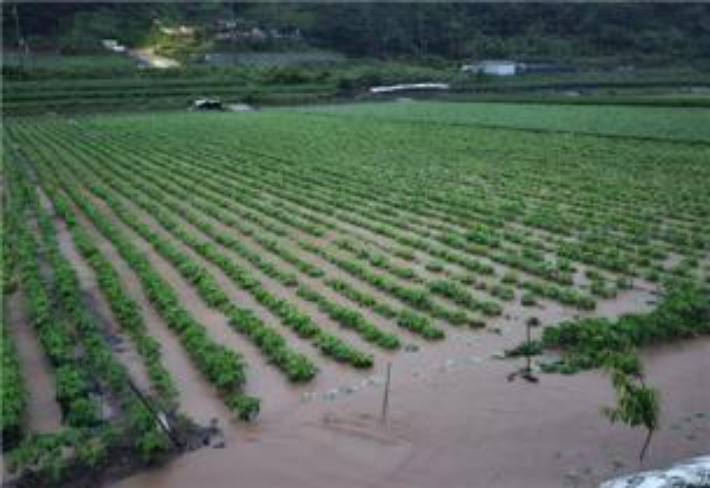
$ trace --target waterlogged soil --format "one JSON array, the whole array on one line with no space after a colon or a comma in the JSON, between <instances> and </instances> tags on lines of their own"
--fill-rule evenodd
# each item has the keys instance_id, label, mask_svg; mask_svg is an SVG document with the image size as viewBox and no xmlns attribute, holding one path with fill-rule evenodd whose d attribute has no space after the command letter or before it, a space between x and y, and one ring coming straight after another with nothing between
<instances>
[{"instance_id":1,"label":"waterlogged soil","mask_svg":"<svg viewBox=\"0 0 710 488\"><path fill-rule=\"evenodd\" d=\"M100 289L96 276L92 268L83 258L76 247L70 232L62 220L55 219L56 234L60 250L65 258L71 263L76 272L82 296L83 303L100 323L114 353L126 367L132 380L139 389L146 392L150 390L150 383L144 363L133 342L121 328L117 320L113 315L110 305ZM44 194L39 193L47 211L53 212L51 205Z\"/></svg>"},{"instance_id":2,"label":"waterlogged soil","mask_svg":"<svg viewBox=\"0 0 710 488\"><path fill-rule=\"evenodd\" d=\"M220 449L207 448L184 456L169 465L120 482L115 488L191 488L195 486L274 488L362 487L541 488L592 486L602 480L637 470L664 466L676 460L705 452L710 431L710 379L706 373L710 365L710 338L653 349L644 355L649 382L658 387L663 395L662 425L641 468L637 459L644 433L611 424L599 414L600 407L615 400L608 379L593 371L572 376L542 375L538 385L506 378L521 364L494 358L523 337L525 317L535 314L544 320L569 317L576 313L552 306L543 310L515 308L485 331L459 331L450 333L446 342L399 354L392 360L391 385L386 421L381 420L386 366L380 362L371 376L365 379L347 373L316 383L309 392L297 391L278 408L266 410L255 425L236 424L220 412L219 422L224 431L226 445ZM609 302L598 312L607 316L650 307L643 292L632 292Z\"/></svg>"},{"instance_id":3,"label":"waterlogged soil","mask_svg":"<svg viewBox=\"0 0 710 488\"><path fill-rule=\"evenodd\" d=\"M135 206L125 205L145 224L150 226L151 230L166 239L196 262L205 268L215 279L217 283L232 301L240 306L250 309L268 325L274 328L282 335L288 339L291 348L316 360L320 369L319 380L323 378L331 378L335 380L345 371L349 368L321 355L315 346L311 345L300 339L294 331L282 324L277 316L260 304L249 294L235 285L229 277L218 267L172 236L150 217ZM330 333L348 342L360 350L374 355L376 359L381 359L385 356L381 351L374 350L372 346L353 333L342 328L321 312L313 305L300 299L296 300L287 291L285 295L283 287L273 280L262 276L262 284L276 296L282 298L291 298L290 302L296 304L300 310L308 314L317 324ZM255 358L251 362L247 356L247 363L253 365L264 362L263 357ZM186 229L194 235L200 235L199 231L189 225L185 225ZM261 383L260 378L256 377L252 382ZM283 379L277 378L279 385L284 383ZM256 395L263 396L257 390ZM277 390L277 385L271 390ZM256 350L257 355L261 354ZM203 316L198 314L198 318Z\"/></svg>"},{"instance_id":4,"label":"waterlogged soil","mask_svg":"<svg viewBox=\"0 0 710 488\"><path fill-rule=\"evenodd\" d=\"M110 218L113 224L139 248L150 261L152 266L166 281L172 285L181 303L200 323L206 327L211 337L216 341L229 347L243 355L246 362L250 367L247 380L248 392L260 396L272 396L276 398L280 398L287 394L287 388L277 370L268 364L255 346L251 344L229 326L227 318L219 312L207 306L194 289L179 273L173 266L154 251L149 243L143 240L139 235L116 219L108 208L97 199L92 197L87 192L86 196L92 199L92 203L102 210L106 216Z\"/></svg>"},{"instance_id":5,"label":"waterlogged soil","mask_svg":"<svg viewBox=\"0 0 710 488\"><path fill-rule=\"evenodd\" d=\"M115 265L131 296L138 301L150 331L162 343L165 365L176 380L183 411L204 426L214 422L223 432L224 442L187 454L170 463L116 483L117 488L175 488L248 486L257 488L370 487L539 487L594 486L598 481L638 469L637 455L644 433L609 424L599 413L599 407L614 400L608 379L595 372L571 376L543 375L537 385L507 378L521 364L496 358L524 337L524 323L533 315L546 324L587 314L610 316L652 308L656 295L649 289L636 289L599 303L597 311L583 313L548 301L534 308L508 303L503 316L489 322L485 330L447 328L446 341L427 344L400 335L410 347L395 355L378 354L375 370L361 373L311 354L323 371L308 386L290 387L275 369L264 362L256 349L230 329L225 317L206 306L190 285L140 237L113 217L114 224L137 244L157 269L175 288L184 306L221 342L245 354L250 369L248 390L264 399L264 408L256 424L239 424L192 365L178 341L144 296L137 278L107 240L103 239L83 217L81 221ZM675 460L704 452L703 440L710 436L710 380L702 373L710 367L710 343L707 339L651 351L646 355L649 380L663 392L663 427L655 438L644 468L663 466ZM382 417L386 363L392 364L391 386L386 421ZM91 198L109 217L112 213L95 198Z\"/></svg>"},{"instance_id":6,"label":"waterlogged soil","mask_svg":"<svg viewBox=\"0 0 710 488\"><path fill-rule=\"evenodd\" d=\"M27 392L26 424L28 431L36 433L44 433L54 431L61 426L61 410L59 405L56 401L54 379L50 364L43 351L36 334L32 327L26 308L26 298L23 292L19 291L5 297L8 328L12 337L18 356L23 378L33 380L24 382Z\"/></svg>"},{"instance_id":7,"label":"waterlogged soil","mask_svg":"<svg viewBox=\"0 0 710 488\"><path fill-rule=\"evenodd\" d=\"M125 287L126 291L139 307L150 335L160 342L161 346L162 358L166 368L172 377L178 391L178 400L182 411L196 422L205 425L213 418L229 414L217 394L204 380L197 369L192 366L189 356L180 343L179 339L169 328L152 305L143 291L139 279L108 240L104 239L99 232L95 230L87 220L80 216L79 221L90 235L101 251L112 263Z\"/></svg>"},{"instance_id":8,"label":"waterlogged soil","mask_svg":"<svg viewBox=\"0 0 710 488\"><path fill-rule=\"evenodd\" d=\"M525 321L534 316L545 324L585 315L613 316L650 309L657 298L651 285L620 293L615 299L602 301L594 312L581 312L544 300L537 307L523 307L518 303L507 303L503 316L489 322L485 330L457 329L446 325L447 340L429 345L400 332L408 347L394 356L377 353L375 370L363 373L331 362L300 345L322 369L311 385L289 386L279 372L265 362L256 348L229 328L225 317L206 306L191 286L139 236L113 218L114 224L137 244L154 266L175 288L184 306L206 327L215 339L243 353L250 368L247 390L265 401L259 420L253 424L238 423L191 364L180 345L143 295L137 280L106 240L99 239L100 246L115 263L131 294L138 300L152 334L162 342L166 366L176 379L183 411L203 425L214 422L223 430L224 442L184 455L173 462L114 484L119 488L192 488L196 486L274 488L360 487L543 488L593 486L601 480L640 469L636 458L645 433L607 423L598 410L614 400L609 380L595 371L572 376L542 375L538 385L507 378L522 364L498 359L506 349L522 341ZM654 349L645 354L649 382L661 390L663 397L662 427L655 437L643 469L664 466L678 459L707 452L710 431L710 377L710 339ZM391 386L386 420L382 416L386 364L391 363ZM248 303L252 300L220 277L220 282L235 300ZM317 263L336 277L343 273L318 258ZM218 276L219 271L188 250L191 255ZM142 219L158 230L151 218L137 211ZM90 198L108 215L112 213L94 197ZM280 287L260 275L276 291Z\"/></svg>"},{"instance_id":9,"label":"waterlogged soil","mask_svg":"<svg viewBox=\"0 0 710 488\"><path fill-rule=\"evenodd\" d=\"M277 415L290 408L294 401L314 388L325 390L338 385L342 378L348 378L354 381L365 381L370 373L356 370L323 357L301 341L291 339L288 345L300 352L307 353L317 364L320 370L317 378L308 385L291 385L277 369L266 361L264 357L256 347L229 326L227 318L219 312L207 306L194 289L178 272L173 266L154 251L149 243L145 241L135 232L120 222L102 202L89 194L85 194L112 222L121 232L132 240L150 260L152 265L174 288L183 305L208 331L213 338L243 355L248 368L246 392L270 400L263 405L262 412ZM209 420L216 419L222 424L230 419L221 405L218 410L213 410ZM224 276L220 283L234 299L237 292ZM291 334L288 330L281 328L274 320L265 322L286 335ZM216 269L208 263L203 261L205 267L216 274ZM201 415L194 419L202 424L207 415ZM376 359L383 360L385 353L376 353ZM191 255L201 261L195 253ZM152 229L159 231L157 225ZM186 252L191 253L184 246Z\"/></svg>"},{"instance_id":10,"label":"waterlogged soil","mask_svg":"<svg viewBox=\"0 0 710 488\"><path fill-rule=\"evenodd\" d=\"M298 268L266 250L251 238L207 215L201 214L202 218L222 233L239 239L241 244L252 252L261 254L264 260L277 266L282 270L296 275L299 283L308 286L335 303L356 310L377 327L384 331L395 333L402 332L395 323L384 319L362 306L341 296L319 281L334 276L326 274L319 279L312 278L298 270ZM265 283L270 284L269 288L272 293L278 292L293 303L297 304L305 311L314 310L315 306L297 296L295 287L289 292L246 260L237 257L237 253L228 248L223 247L215 243L221 251L228 255L235 261L247 268L257 277ZM322 314L318 313L318 324L332 322L328 319L323 320ZM189 227L198 235L206 236L193 227ZM343 280L343 273L338 271L334 275ZM299 249L291 250L295 255L305 251ZM349 336L354 340L358 340L354 333ZM319 267L323 270L322 263L318 263ZM334 325L335 329L340 329L339 325ZM299 254L298 258L305 258ZM375 290L375 295L379 294Z\"/></svg>"}]
</instances>

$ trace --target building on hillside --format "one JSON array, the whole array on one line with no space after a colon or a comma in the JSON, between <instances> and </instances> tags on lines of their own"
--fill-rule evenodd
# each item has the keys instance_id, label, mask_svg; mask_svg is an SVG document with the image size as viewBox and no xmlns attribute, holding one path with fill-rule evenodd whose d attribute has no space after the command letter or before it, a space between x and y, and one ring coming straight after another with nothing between
<instances>
[{"instance_id":1,"label":"building on hillside","mask_svg":"<svg viewBox=\"0 0 710 488\"><path fill-rule=\"evenodd\" d=\"M113 52L118 53L125 53L127 50L125 46L121 44L115 39L103 39L102 42L103 47Z\"/></svg>"},{"instance_id":2,"label":"building on hillside","mask_svg":"<svg viewBox=\"0 0 710 488\"><path fill-rule=\"evenodd\" d=\"M260 42L271 40L302 41L302 35L299 29L280 29L263 27L253 22L243 19L236 18L232 19L219 19L210 27L214 35L214 39L218 41L237 41Z\"/></svg>"},{"instance_id":3,"label":"building on hillside","mask_svg":"<svg viewBox=\"0 0 710 488\"><path fill-rule=\"evenodd\" d=\"M521 65L521 72L528 74L567 74L574 73L578 70L573 64L562 62L555 62L544 61L542 62L527 62Z\"/></svg>"},{"instance_id":4,"label":"building on hillside","mask_svg":"<svg viewBox=\"0 0 710 488\"><path fill-rule=\"evenodd\" d=\"M564 74L573 73L577 71L575 66L569 63L556 61L544 61L524 62L505 60L484 60L479 62L468 64L461 67L462 71L474 74L482 74L496 76L509 76L525 74Z\"/></svg>"},{"instance_id":5,"label":"building on hillside","mask_svg":"<svg viewBox=\"0 0 710 488\"><path fill-rule=\"evenodd\" d=\"M175 27L169 27L160 25L160 32L168 36L188 38L194 37L196 33L196 28L190 26L182 25Z\"/></svg>"},{"instance_id":6,"label":"building on hillside","mask_svg":"<svg viewBox=\"0 0 710 488\"><path fill-rule=\"evenodd\" d=\"M485 60L478 62L461 66L461 71L474 74L482 74L496 76L512 76L520 73L523 67L522 63L508 60Z\"/></svg>"}]
</instances>

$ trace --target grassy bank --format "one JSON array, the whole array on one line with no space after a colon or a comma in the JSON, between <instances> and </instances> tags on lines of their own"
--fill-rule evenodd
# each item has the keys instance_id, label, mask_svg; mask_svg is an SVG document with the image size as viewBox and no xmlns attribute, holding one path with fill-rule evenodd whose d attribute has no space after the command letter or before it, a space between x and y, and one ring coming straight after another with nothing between
<instances>
[{"instance_id":1,"label":"grassy bank","mask_svg":"<svg viewBox=\"0 0 710 488\"><path fill-rule=\"evenodd\" d=\"M696 107L708 106L710 98L702 91L710 86L710 74L686 69L649 70L628 73L604 72L575 73L560 75L527 75L505 78L478 76L461 73L454 63L419 64L368 60L355 60L323 66L237 67L220 68L197 66L159 70L138 68L129 64L72 60L54 60L35 65L6 64L3 68L3 112L10 115L39 114L51 112L85 112L149 110L169 110L185 108L196 98L215 97L229 103L242 102L263 105L281 105L317 103L369 98L368 87L379 85L420 82L443 82L451 84L451 91L442 97L449 100L506 101L537 103L651 105Z\"/></svg>"}]
</instances>

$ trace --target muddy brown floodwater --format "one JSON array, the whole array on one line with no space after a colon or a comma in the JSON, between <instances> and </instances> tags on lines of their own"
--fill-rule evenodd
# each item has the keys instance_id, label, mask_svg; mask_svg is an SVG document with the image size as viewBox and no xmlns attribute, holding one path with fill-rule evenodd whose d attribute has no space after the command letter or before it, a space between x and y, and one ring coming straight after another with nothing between
<instances>
[{"instance_id":1,"label":"muddy brown floodwater","mask_svg":"<svg viewBox=\"0 0 710 488\"><path fill-rule=\"evenodd\" d=\"M186 306L217 340L244 353L251 368L248 391L262 397L265 403L260 420L252 425L235 422L216 394L195 371L178 342L142 294L139 283L108 242L82 219L104 252L114 261L131 295L139 302L150 331L161 340L166 366L176 379L183 411L204 425L215 418L224 432L226 442L222 448L207 447L184 455L173 462L113 484L114 488L229 488L238 486L252 488L430 488L523 488L588 487L604 479L639 469L637 457L644 433L608 423L598 409L614 400L608 379L591 372L573 376L543 375L538 385L505 379L519 364L492 358L523 338L525 321L533 315L546 324L585 314L544 300L540 307L527 308L515 303L507 304L505 314L480 331L448 329L445 342L423 345L420 339L405 340L422 347L392 355L377 353L377 370L366 374L319 359L322 374L310 385L292 388L262 359L254 347L227 327L225 318L204 305L191 287L138 236L134 241L171 283ZM710 430L710 339L704 339L646 352L649 381L663 392L663 426L654 439L644 468L662 466L681 458L709 451ZM650 287L641 287L600 303L594 315L611 316L650 309L657 298ZM393 374L388 417L385 423L380 417L386 361L391 361ZM234 300L249 301L225 280L224 285ZM62 250L75 262L80 260L67 240ZM83 280L90 290L95 287L88 272ZM132 232L115 220L116 225L132 236Z\"/></svg>"},{"instance_id":2,"label":"muddy brown floodwater","mask_svg":"<svg viewBox=\"0 0 710 488\"><path fill-rule=\"evenodd\" d=\"M300 395L268 412L254 425L238 424L221 415L219 421L226 434L226 448L206 448L186 455L169 464L117 483L114 488L227 488L241 486L252 488L334 488L379 487L521 488L590 487L604 479L639 469L637 458L644 432L610 424L600 414L600 406L614 402L609 380L594 371L571 376L544 375L538 385L505 379L517 364L490 358L522 335L519 318L509 318L510 324L501 323L504 334L458 332L450 334L445 344L428 346L418 352L403 352L394 359L388 421L380 422L383 369L368 379L343 377L340 385ZM655 349L644 354L649 380L662 391L662 427L655 437L643 468L662 466L680 458L709 452L710 442L710 338Z\"/></svg>"},{"instance_id":3,"label":"muddy brown floodwater","mask_svg":"<svg viewBox=\"0 0 710 488\"><path fill-rule=\"evenodd\" d=\"M12 336L17 352L23 377L33 379L24 383L27 389L27 401L26 424L29 431L36 433L45 433L58 429L61 425L61 410L55 399L55 388L51 368L48 360L43 351L27 312L25 295L19 290L6 298L8 328Z\"/></svg>"}]
</instances>

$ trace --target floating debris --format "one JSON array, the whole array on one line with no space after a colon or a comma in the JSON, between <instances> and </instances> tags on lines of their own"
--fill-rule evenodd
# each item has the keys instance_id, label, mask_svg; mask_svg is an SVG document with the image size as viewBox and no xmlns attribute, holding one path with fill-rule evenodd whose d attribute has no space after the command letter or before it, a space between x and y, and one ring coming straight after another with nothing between
<instances>
[{"instance_id":1,"label":"floating debris","mask_svg":"<svg viewBox=\"0 0 710 488\"><path fill-rule=\"evenodd\" d=\"M663 488L700 486L708 486L707 481L710 477L710 456L703 456L675 464L666 470L660 470L637 473L612 480L601 484L599 488L629 488L633 487L642 488Z\"/></svg>"},{"instance_id":2,"label":"floating debris","mask_svg":"<svg viewBox=\"0 0 710 488\"><path fill-rule=\"evenodd\" d=\"M467 364L474 365L480 364L484 362L484 359L480 357L476 356L471 356L473 357L470 357L465 360Z\"/></svg>"}]
</instances>

